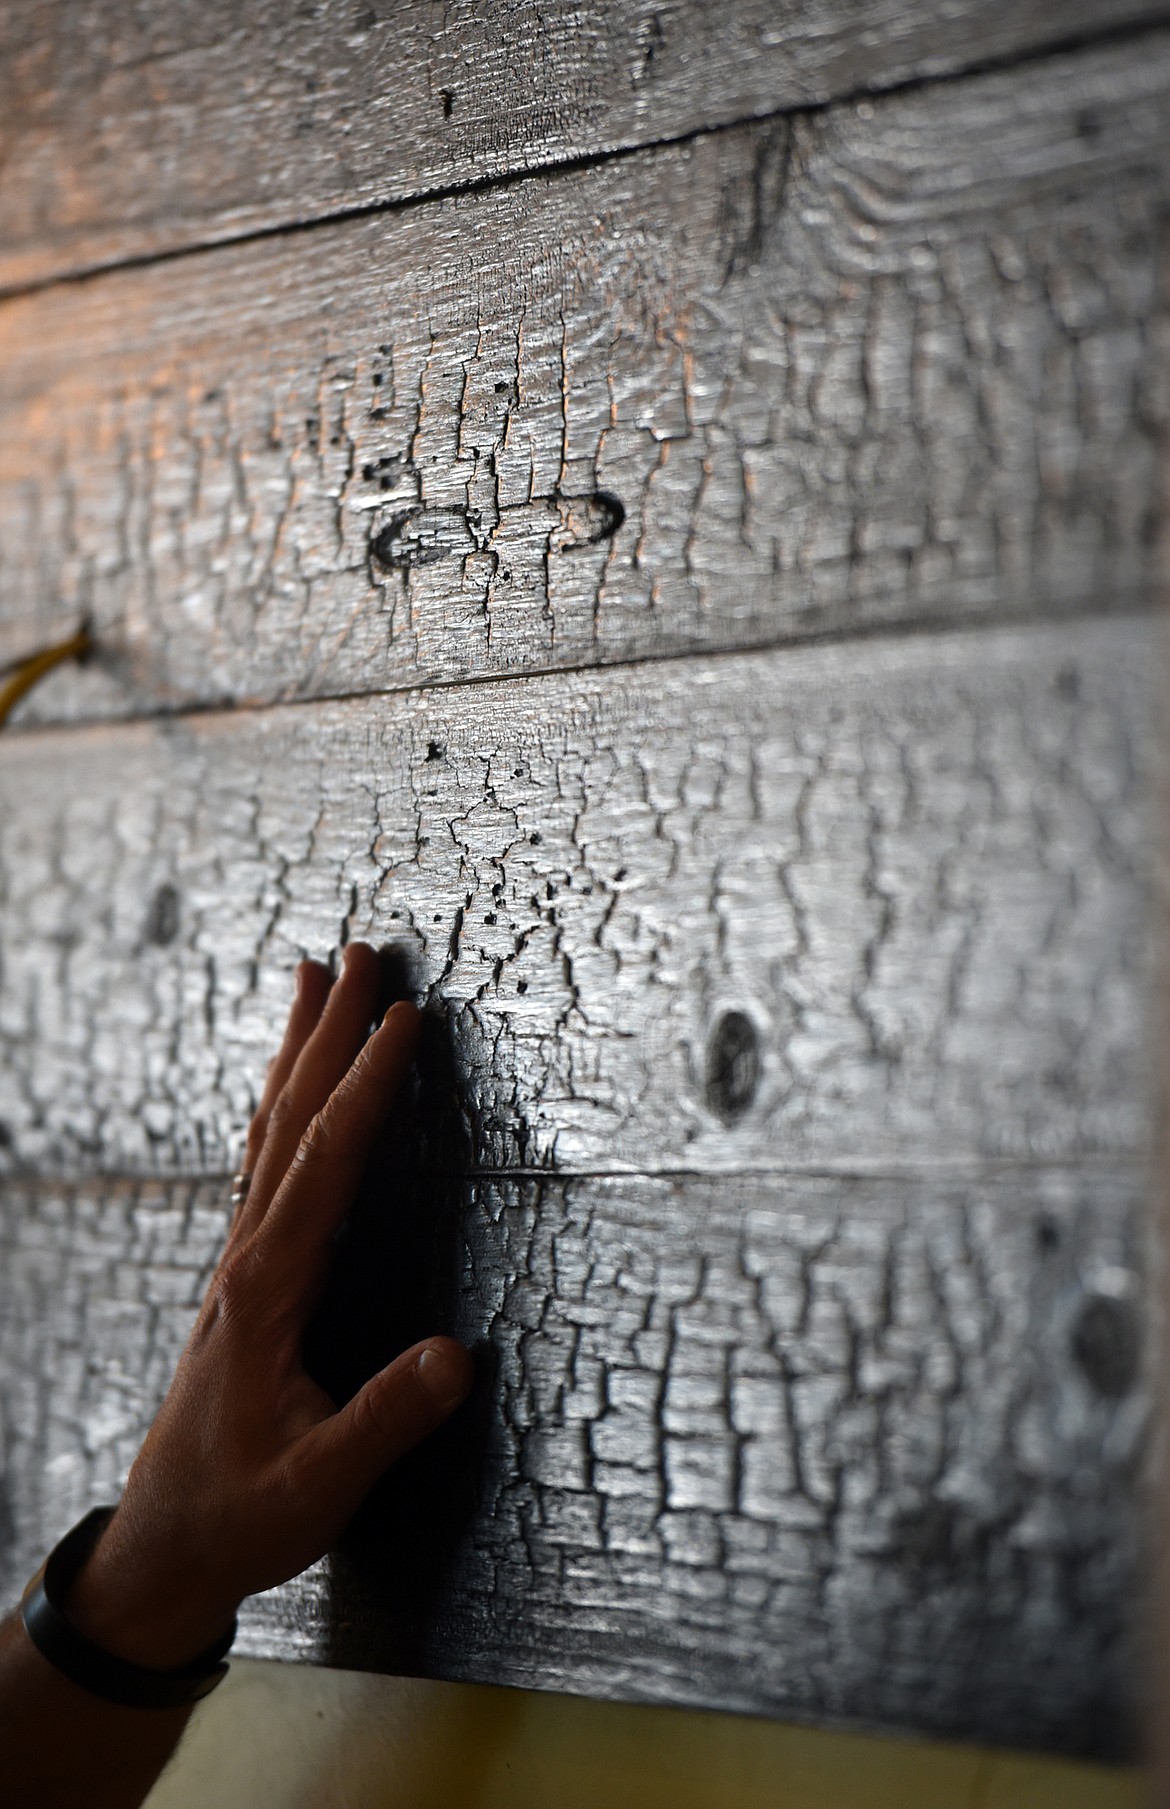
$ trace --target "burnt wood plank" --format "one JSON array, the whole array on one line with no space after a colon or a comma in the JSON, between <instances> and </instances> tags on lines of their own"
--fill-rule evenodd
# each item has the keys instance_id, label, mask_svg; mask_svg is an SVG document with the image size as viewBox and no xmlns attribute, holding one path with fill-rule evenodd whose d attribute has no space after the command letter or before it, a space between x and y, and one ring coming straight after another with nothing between
<instances>
[{"instance_id":1,"label":"burnt wood plank","mask_svg":"<svg viewBox=\"0 0 1170 1809\"><path fill-rule=\"evenodd\" d=\"M1117 617L1064 625L902 637L375 698L13 736L0 743L0 1105L8 1165L64 1173L229 1169L301 955L352 935L393 942L434 1014L434 1062L454 1064L465 1157L477 1166L729 1170L756 1165L1141 1151L1146 1146L1152 1066L1144 1034L1150 963L1158 642L1149 619Z\"/></svg>"},{"instance_id":2,"label":"burnt wood plank","mask_svg":"<svg viewBox=\"0 0 1170 1809\"><path fill-rule=\"evenodd\" d=\"M1124 1751L1132 1737L1138 1560L1137 1487L1148 1430L1150 1369L1141 1324L1142 1180L1122 1164L990 1165L942 1173L637 1178L500 1177L459 1184L434 1245L454 1326L477 1348L481 1395L447 1444L382 1489L338 1555L298 1581L246 1604L240 1650L260 1655L891 1726L1104 1756ZM11 1597L52 1538L91 1503L115 1494L171 1370L225 1227L224 1182L6 1184L0 1195L0 1405L8 1533L3 1586ZM397 1340L385 1321L387 1276L375 1268L363 1306L386 1350Z\"/></svg>"},{"instance_id":3,"label":"burnt wood plank","mask_svg":"<svg viewBox=\"0 0 1170 1809\"><path fill-rule=\"evenodd\" d=\"M44 720L208 703L359 692L852 632L885 623L1000 618L1144 601L1160 582L1165 538L1165 441L1170 341L1159 253L1170 186L1170 40L1168 36L731 132L614 163L93 280L0 305L0 658L93 615L104 655L86 675L58 674L25 708Z\"/></svg>"},{"instance_id":4,"label":"burnt wood plank","mask_svg":"<svg viewBox=\"0 0 1170 1809\"><path fill-rule=\"evenodd\" d=\"M243 9L229 0L173 0L164 8L133 8L105 0L4 0L0 19L0 284L9 285L381 203L613 149L644 144L739 119L928 77L1167 17L1165 0L1066 0L1058 12L1043 0L959 0L942 10L928 0L873 0L862 19L845 0L742 0L715 9L698 0L514 0L354 4L349 0L293 9L270 0Z\"/></svg>"}]
</instances>

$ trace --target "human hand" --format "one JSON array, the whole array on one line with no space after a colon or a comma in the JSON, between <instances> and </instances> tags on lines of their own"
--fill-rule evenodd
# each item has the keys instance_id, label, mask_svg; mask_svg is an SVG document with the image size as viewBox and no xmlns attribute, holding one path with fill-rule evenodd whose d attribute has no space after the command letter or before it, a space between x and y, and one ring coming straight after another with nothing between
<instances>
[{"instance_id":1,"label":"human hand","mask_svg":"<svg viewBox=\"0 0 1170 1809\"><path fill-rule=\"evenodd\" d=\"M327 1277L330 1249L416 1051L421 1018L413 1005L397 1003L367 1040L378 997L381 968L372 948L351 944L336 983L320 963L303 962L288 1025L249 1133L244 1169L253 1177L168 1394L128 1478L122 1501L70 1593L69 1616L92 1640L134 1663L165 1669L191 1661L226 1629L241 1599L296 1575L330 1548L382 1471L450 1416L472 1384L471 1359L455 1339L436 1337L415 1345L369 1381L342 1410L303 1370L300 1339Z\"/></svg>"}]
</instances>

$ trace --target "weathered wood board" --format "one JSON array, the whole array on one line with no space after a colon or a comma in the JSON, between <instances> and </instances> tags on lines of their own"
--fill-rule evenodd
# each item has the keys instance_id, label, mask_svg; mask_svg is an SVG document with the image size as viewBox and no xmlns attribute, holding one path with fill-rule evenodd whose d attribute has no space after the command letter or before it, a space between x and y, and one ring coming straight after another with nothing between
<instances>
[{"instance_id":1,"label":"weathered wood board","mask_svg":"<svg viewBox=\"0 0 1170 1809\"><path fill-rule=\"evenodd\" d=\"M42 719L371 690L852 632L887 623L1010 617L1147 602L1163 573L1170 333L1157 245L1170 195L1170 34L1149 34L1138 53L1127 45L720 135L565 175L256 244L131 270L0 305L0 657L17 654L90 611L104 653L88 674L57 676L27 708Z\"/></svg>"},{"instance_id":2,"label":"weathered wood board","mask_svg":"<svg viewBox=\"0 0 1170 1809\"><path fill-rule=\"evenodd\" d=\"M337 0L295 8L270 0L242 7L230 0L170 0L165 7L130 7L111 0L3 0L0 20L0 286L40 281L62 273L386 202L671 137L743 118L912 81L1167 17L1165 0L1019 0L870 0L862 15L845 0L746 0L716 8L697 0L443 0Z\"/></svg>"},{"instance_id":3,"label":"weathered wood board","mask_svg":"<svg viewBox=\"0 0 1170 1809\"><path fill-rule=\"evenodd\" d=\"M1135 1633L1125 1608L1137 1583L1136 1485L1149 1423L1147 1368L1139 1326L1142 1179L1113 1163L890 1175L484 1180L464 1188L450 1228L451 1321L478 1349L482 1399L450 1444L459 1509L454 1519L426 1465L381 1496L333 1564L247 1605L241 1650L624 1696L901 1725L1101 1755L1128 1745ZM7 1183L0 1218L0 1420L8 1494L4 1585L13 1590L60 1528L117 1489L174 1362L225 1226L224 1182L69 1187ZM386 1299L386 1276L374 1274L366 1310Z\"/></svg>"},{"instance_id":4,"label":"weathered wood board","mask_svg":"<svg viewBox=\"0 0 1170 1809\"><path fill-rule=\"evenodd\" d=\"M1137 1699L1138 1492L1151 1394L1140 1282L1151 1122L1156 824L1170 351L1163 248L1170 195L1170 33L1154 0L843 4L538 3L118 8L103 0L0 0L0 284L37 287L0 300L0 661L90 615L102 652L86 672L57 674L0 744L0 1578L9 1593L88 1502L113 1496L167 1381L223 1233L226 1183L299 959L360 935L395 946L396 974L429 1008L409 1149L374 1176L343 1241L309 1357L338 1397L413 1336L449 1326L476 1345L480 1390L459 1424L380 1493L329 1564L247 1606L245 1651L886 1726L1110 1756L1127 1748Z\"/></svg>"},{"instance_id":5,"label":"weathered wood board","mask_svg":"<svg viewBox=\"0 0 1170 1809\"><path fill-rule=\"evenodd\" d=\"M476 1165L645 1170L980 1155L1065 1157L1146 1147L1152 1067L1143 1027L1149 989L1157 641L1148 618L1122 618L1064 626L911 637L791 651L515 681L486 687L17 736L0 744L0 1113L12 1165L56 1173L230 1169L298 957L355 934L402 946L419 989L443 1016L466 1115L463 1158Z\"/></svg>"}]
</instances>

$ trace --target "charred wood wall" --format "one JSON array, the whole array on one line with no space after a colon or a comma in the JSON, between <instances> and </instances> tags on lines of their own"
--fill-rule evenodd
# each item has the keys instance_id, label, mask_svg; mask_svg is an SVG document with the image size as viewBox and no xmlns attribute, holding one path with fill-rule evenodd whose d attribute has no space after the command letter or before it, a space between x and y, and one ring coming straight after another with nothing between
<instances>
[{"instance_id":1,"label":"charred wood wall","mask_svg":"<svg viewBox=\"0 0 1170 1809\"><path fill-rule=\"evenodd\" d=\"M253 1653L890 1725L1107 1755L1132 1727L1149 1359L1141 1298L1151 1111L1157 717L1170 360L1163 231L1170 186L1170 33L1159 5L1010 6L848 8L693 5L255 9L251 24L177 5L148 20L87 7L82 64L69 61L78 7L0 7L4 107L0 224L0 654L92 619L99 657L41 690L0 746L0 1418L4 1584L11 1594L56 1531L118 1486L172 1367L222 1233L226 1185L296 959L359 935L390 946L431 1022L412 1159L364 1198L315 1347L339 1389L429 1313L477 1345L482 1389L460 1432L377 1499L337 1559L248 1607L241 1642ZM404 1578L394 1549L426 1524L429 1560Z\"/></svg>"}]
</instances>

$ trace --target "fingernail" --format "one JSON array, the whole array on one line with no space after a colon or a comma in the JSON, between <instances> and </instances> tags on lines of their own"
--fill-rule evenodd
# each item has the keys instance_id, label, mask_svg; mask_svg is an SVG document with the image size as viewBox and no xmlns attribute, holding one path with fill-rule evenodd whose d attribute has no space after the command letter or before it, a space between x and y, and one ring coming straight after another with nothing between
<instances>
[{"instance_id":1,"label":"fingernail","mask_svg":"<svg viewBox=\"0 0 1170 1809\"><path fill-rule=\"evenodd\" d=\"M459 1355L455 1356L451 1346L428 1344L421 1352L416 1365L416 1374L423 1389L438 1406L452 1407L467 1395L471 1381L471 1364L466 1352L458 1346Z\"/></svg>"},{"instance_id":2,"label":"fingernail","mask_svg":"<svg viewBox=\"0 0 1170 1809\"><path fill-rule=\"evenodd\" d=\"M382 1021L383 1025L387 1023L395 1013L405 1014L407 1021L412 1021L420 1015L418 1008L408 1001L400 1000L394 1002L386 1011Z\"/></svg>"}]
</instances>

